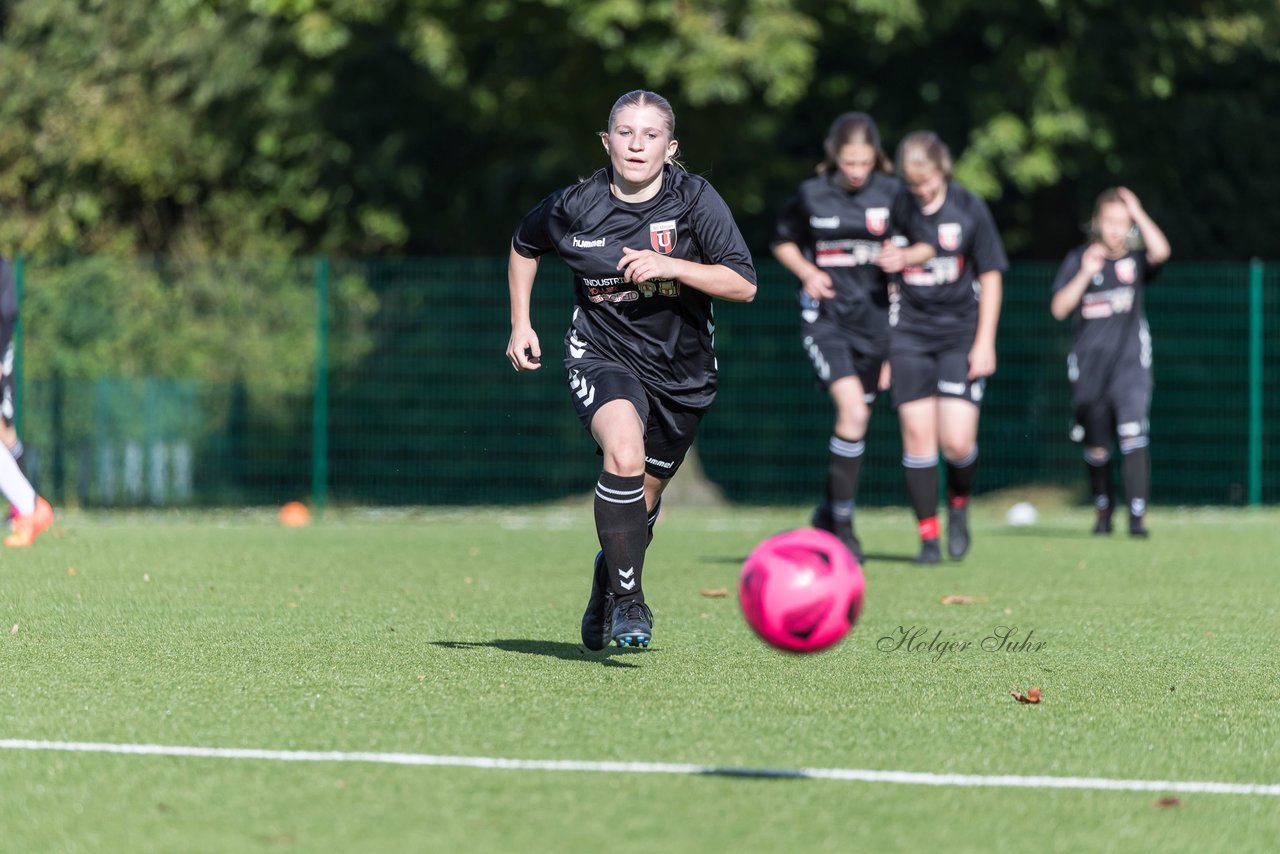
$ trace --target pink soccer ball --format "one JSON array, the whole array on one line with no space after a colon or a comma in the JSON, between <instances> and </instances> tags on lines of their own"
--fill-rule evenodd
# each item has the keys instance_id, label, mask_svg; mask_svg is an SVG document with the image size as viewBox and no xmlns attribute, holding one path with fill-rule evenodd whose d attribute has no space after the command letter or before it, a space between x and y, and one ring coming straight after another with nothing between
<instances>
[{"instance_id":1,"label":"pink soccer ball","mask_svg":"<svg viewBox=\"0 0 1280 854\"><path fill-rule=\"evenodd\" d=\"M839 642L852 628L861 610L865 581L861 568L851 552L830 532L805 527L766 538L752 551L743 564L739 585L739 599L746 621L761 638L772 646L792 652L809 653L825 649Z\"/></svg>"}]
</instances>

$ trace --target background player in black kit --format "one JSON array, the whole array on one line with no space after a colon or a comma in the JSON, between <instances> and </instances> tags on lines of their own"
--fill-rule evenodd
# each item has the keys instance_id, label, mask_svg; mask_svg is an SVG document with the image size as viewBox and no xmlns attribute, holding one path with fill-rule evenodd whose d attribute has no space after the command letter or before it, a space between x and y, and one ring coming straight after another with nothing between
<instances>
[{"instance_id":1,"label":"background player in black kit","mask_svg":"<svg viewBox=\"0 0 1280 854\"><path fill-rule=\"evenodd\" d=\"M905 479L922 543L917 563L932 564L940 561L938 506L938 450L942 453L947 469L948 524L947 539L948 555L958 559L968 551L970 540L966 508L974 483L978 458L977 431L985 381L996 369L995 339L1002 299L1003 271L1009 266L1001 239L985 201L950 179L952 163L949 151L935 133L921 130L901 140L897 157L900 172L914 199L912 232L923 228L937 252L925 265L904 268L890 306L892 389L902 428Z\"/></svg>"},{"instance_id":2,"label":"background player in black kit","mask_svg":"<svg viewBox=\"0 0 1280 854\"><path fill-rule=\"evenodd\" d=\"M854 513L866 431L888 353L888 276L909 264L920 264L933 255L933 247L920 241L904 249L894 244L910 202L900 181L892 176L892 163L882 149L878 127L866 113L852 112L837 117L824 142L825 157L816 176L803 181L780 215L772 247L774 257L799 279L803 343L818 382L830 395L837 411L829 449L825 501L813 512L812 525L835 533L861 562L864 555L854 529Z\"/></svg>"},{"instance_id":3,"label":"background player in black kit","mask_svg":"<svg viewBox=\"0 0 1280 854\"><path fill-rule=\"evenodd\" d=\"M1131 535L1143 537L1148 535L1144 520L1149 493L1148 418L1152 388L1151 341L1143 309L1144 288L1171 254L1166 236L1144 210L1136 195L1124 187L1104 191L1097 199L1091 225L1090 242L1069 252L1054 281L1051 311L1057 320L1073 317L1074 340L1068 363L1075 415L1072 439L1083 444L1096 511L1094 534L1111 534L1113 505L1110 461L1113 438L1117 438L1122 455ZM1130 249L1129 237L1135 225L1146 249Z\"/></svg>"},{"instance_id":4,"label":"background player in black kit","mask_svg":"<svg viewBox=\"0 0 1280 854\"><path fill-rule=\"evenodd\" d=\"M568 382L576 412L599 446L604 466L596 487L594 513L601 550L594 563L592 590L582 622L582 643L596 651L613 639L620 646L648 646L653 622L641 585L645 553L659 509L661 493L684 459L701 419L715 397L717 377L712 297L747 302L755 298L756 276L750 253L725 203L705 179L685 173L675 162L674 114L667 100L651 92L634 91L619 98L610 113L607 132L601 134L610 164L583 181L549 195L523 219L513 238L509 266L512 332L506 354L517 371L537 370L543 351L529 319L530 296L541 254L555 250L574 273L576 305L565 341Z\"/></svg>"},{"instance_id":5,"label":"background player in black kit","mask_svg":"<svg viewBox=\"0 0 1280 854\"><path fill-rule=\"evenodd\" d=\"M15 337L19 309L14 270L6 259L0 258L0 442L4 447L0 449L0 490L11 503L11 533L3 540L5 547L30 547L40 533L53 523L53 510L45 499L38 496L21 467L22 445L14 425L15 417L14 385Z\"/></svg>"}]
</instances>

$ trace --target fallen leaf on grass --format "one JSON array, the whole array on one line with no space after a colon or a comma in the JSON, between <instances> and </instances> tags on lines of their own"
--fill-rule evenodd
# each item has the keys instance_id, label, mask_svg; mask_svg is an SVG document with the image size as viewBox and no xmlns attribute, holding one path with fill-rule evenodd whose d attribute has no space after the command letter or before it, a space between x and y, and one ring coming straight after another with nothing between
<instances>
[{"instance_id":1,"label":"fallen leaf on grass","mask_svg":"<svg viewBox=\"0 0 1280 854\"><path fill-rule=\"evenodd\" d=\"M985 603L989 601L987 597L960 595L947 595L940 598L941 605L964 605Z\"/></svg>"},{"instance_id":2,"label":"fallen leaf on grass","mask_svg":"<svg viewBox=\"0 0 1280 854\"><path fill-rule=\"evenodd\" d=\"M699 594L704 597L711 598L724 598L728 596L728 590L725 588L717 588L713 589L704 589L699 591Z\"/></svg>"},{"instance_id":3,"label":"fallen leaf on grass","mask_svg":"<svg viewBox=\"0 0 1280 854\"><path fill-rule=\"evenodd\" d=\"M8 633L12 636L16 636L19 631L19 624L14 623Z\"/></svg>"},{"instance_id":4,"label":"fallen leaf on grass","mask_svg":"<svg viewBox=\"0 0 1280 854\"><path fill-rule=\"evenodd\" d=\"M1018 690L1011 691L1010 695L1020 703L1027 704L1038 704L1041 700L1041 691L1039 687L1034 686L1027 689L1025 694Z\"/></svg>"},{"instance_id":5,"label":"fallen leaf on grass","mask_svg":"<svg viewBox=\"0 0 1280 854\"><path fill-rule=\"evenodd\" d=\"M1152 805L1157 808L1168 808L1178 806L1180 803L1180 799L1176 797L1168 796L1157 799Z\"/></svg>"},{"instance_id":6,"label":"fallen leaf on grass","mask_svg":"<svg viewBox=\"0 0 1280 854\"><path fill-rule=\"evenodd\" d=\"M67 571L68 576L76 576L77 573L75 567L69 567Z\"/></svg>"}]
</instances>

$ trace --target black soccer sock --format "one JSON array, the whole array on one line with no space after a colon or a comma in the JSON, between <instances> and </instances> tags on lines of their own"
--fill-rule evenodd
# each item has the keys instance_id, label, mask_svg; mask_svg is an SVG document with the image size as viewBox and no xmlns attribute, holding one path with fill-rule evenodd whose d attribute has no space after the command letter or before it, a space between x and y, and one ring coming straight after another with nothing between
<instances>
[{"instance_id":1,"label":"black soccer sock","mask_svg":"<svg viewBox=\"0 0 1280 854\"><path fill-rule=\"evenodd\" d=\"M647 536L646 545L651 544L654 536L654 528L658 520L661 513L662 501L661 495L659 495L652 511L649 511L647 521Z\"/></svg>"},{"instance_id":2,"label":"black soccer sock","mask_svg":"<svg viewBox=\"0 0 1280 854\"><path fill-rule=\"evenodd\" d=\"M1129 503L1130 517L1140 519L1145 515L1149 493L1150 477L1149 455L1146 436L1131 441L1121 440L1126 495Z\"/></svg>"},{"instance_id":3,"label":"black soccer sock","mask_svg":"<svg viewBox=\"0 0 1280 854\"><path fill-rule=\"evenodd\" d=\"M938 477L937 456L919 457L904 455L902 461L908 494L912 507L918 521L924 521L936 517L938 505Z\"/></svg>"},{"instance_id":4,"label":"black soccer sock","mask_svg":"<svg viewBox=\"0 0 1280 854\"><path fill-rule=\"evenodd\" d=\"M1101 458L1091 457L1086 451L1085 460L1088 470L1089 483L1095 509L1100 516L1110 517L1113 505L1113 494L1112 475L1109 454Z\"/></svg>"},{"instance_id":5,"label":"black soccer sock","mask_svg":"<svg viewBox=\"0 0 1280 854\"><path fill-rule=\"evenodd\" d=\"M976 443L972 450L962 458L957 460L946 459L948 502L953 507L965 507L973 490L976 475L978 455L978 448Z\"/></svg>"},{"instance_id":6,"label":"black soccer sock","mask_svg":"<svg viewBox=\"0 0 1280 854\"><path fill-rule=\"evenodd\" d=\"M594 512L598 537L607 569L611 591L618 600L643 599L641 578L648 533L646 505L644 494L644 475L625 477L602 471L595 491Z\"/></svg>"},{"instance_id":7,"label":"black soccer sock","mask_svg":"<svg viewBox=\"0 0 1280 854\"><path fill-rule=\"evenodd\" d=\"M861 467L865 446L862 440L847 440L834 435L830 438L829 447L827 491L827 500L833 521L837 524L852 524L853 509L856 503Z\"/></svg>"}]
</instances>

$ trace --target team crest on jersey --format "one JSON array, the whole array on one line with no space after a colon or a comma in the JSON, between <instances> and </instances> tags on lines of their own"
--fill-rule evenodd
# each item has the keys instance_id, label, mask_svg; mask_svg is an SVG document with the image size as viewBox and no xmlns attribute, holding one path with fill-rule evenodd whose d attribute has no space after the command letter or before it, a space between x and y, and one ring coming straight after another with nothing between
<instances>
[{"instance_id":1,"label":"team crest on jersey","mask_svg":"<svg viewBox=\"0 0 1280 854\"><path fill-rule=\"evenodd\" d=\"M670 220L656 223L651 223L650 227L651 237L651 245L654 251L670 256L674 248L676 240L676 220Z\"/></svg>"},{"instance_id":2,"label":"team crest on jersey","mask_svg":"<svg viewBox=\"0 0 1280 854\"><path fill-rule=\"evenodd\" d=\"M878 236L884 233L887 226L889 215L889 209L884 207L867 208L865 221L867 230L873 235Z\"/></svg>"},{"instance_id":3,"label":"team crest on jersey","mask_svg":"<svg viewBox=\"0 0 1280 854\"><path fill-rule=\"evenodd\" d=\"M952 251L959 249L961 242L962 234L961 225L958 223L941 223L938 227L938 242L940 247L947 250Z\"/></svg>"},{"instance_id":4,"label":"team crest on jersey","mask_svg":"<svg viewBox=\"0 0 1280 854\"><path fill-rule=\"evenodd\" d=\"M1131 284L1135 281L1136 267L1136 263L1134 259L1130 257L1126 257L1115 262L1115 272L1117 279L1122 283L1127 284Z\"/></svg>"}]
</instances>

